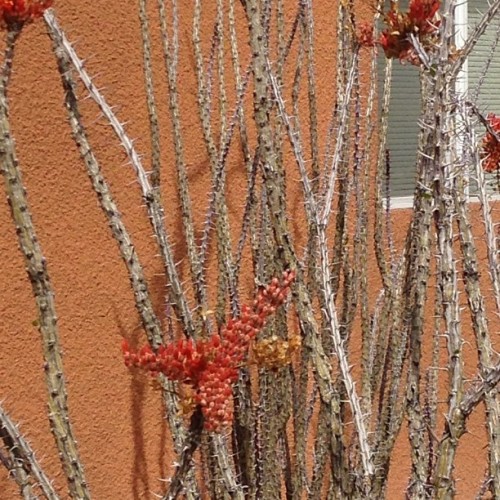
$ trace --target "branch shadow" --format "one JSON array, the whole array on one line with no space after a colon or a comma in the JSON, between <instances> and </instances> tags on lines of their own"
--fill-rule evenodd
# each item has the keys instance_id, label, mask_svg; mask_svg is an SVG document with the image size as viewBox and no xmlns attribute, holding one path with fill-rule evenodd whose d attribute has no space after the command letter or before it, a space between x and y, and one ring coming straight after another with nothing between
<instances>
[{"instance_id":1,"label":"branch shadow","mask_svg":"<svg viewBox=\"0 0 500 500\"><path fill-rule=\"evenodd\" d=\"M135 500L143 500L149 498L151 493L145 447L143 412L143 406L147 388L147 381L144 374L132 373L130 379L130 392L131 396L130 413L132 428L132 434L134 453L134 457L131 471L132 481L132 498ZM130 339L130 334L125 328L116 310L114 310L115 320L122 337L130 341L131 345L137 345L142 327L139 326L134 329Z\"/></svg>"}]
</instances>

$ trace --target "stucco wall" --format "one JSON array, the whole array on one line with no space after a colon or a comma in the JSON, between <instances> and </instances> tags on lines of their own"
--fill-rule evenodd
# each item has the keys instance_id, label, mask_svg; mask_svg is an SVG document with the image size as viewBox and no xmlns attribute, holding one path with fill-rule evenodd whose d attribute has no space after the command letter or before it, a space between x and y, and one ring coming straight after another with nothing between
<instances>
[{"instance_id":1,"label":"stucco wall","mask_svg":"<svg viewBox=\"0 0 500 500\"><path fill-rule=\"evenodd\" d=\"M119 346L122 336L144 342L125 269L70 135L63 104L63 94L49 40L42 21L26 29L18 44L10 90L12 126L34 220L56 294L56 302L72 420L94 499L150 499L164 487L159 479L170 476L172 463L168 432L162 416L161 397L146 377L132 376L123 365ZM2 265L0 276L0 399L31 442L40 461L61 492L66 491L46 415L46 400L39 335L35 326L36 310L5 197L0 195L0 254ZM127 125L127 130L148 163L149 140L142 70L142 56L136 2L67 0L56 3L57 15L87 67ZM96 107L87 100L81 103L98 158L109 181L149 277L157 312L163 317L165 279L134 174ZM190 34L192 2L181 1L181 61L179 78L186 155L197 222L203 221L210 169L201 136L196 106L196 86ZM333 103L334 15L330 0L316 1L317 60L320 110L320 130L325 133L330 116L328 104ZM155 76L161 121L164 176L163 193L167 208L167 223L174 242L180 242L178 201L175 189L167 99L160 51L154 50ZM460 446L457 473L460 498L471 498L478 488L485 468L484 434L480 414L471 418L470 433ZM230 217L235 222L241 216L244 169L237 153L229 158ZM391 474L390 498L402 498L410 462L404 432ZM4 468L0 468L0 500L10 500L18 495ZM403 211L393 214L397 240L402 241L409 214ZM213 19L213 6L203 1L206 20ZM176 244L176 259L182 260L184 249ZM292 223L298 236L301 224L299 216ZM291 14L295 13L295 2L288 2ZM248 290L251 279L241 284ZM300 189L298 181L291 191ZM208 36L203 47L208 51ZM300 200L291 193L291 201Z\"/></svg>"}]
</instances>

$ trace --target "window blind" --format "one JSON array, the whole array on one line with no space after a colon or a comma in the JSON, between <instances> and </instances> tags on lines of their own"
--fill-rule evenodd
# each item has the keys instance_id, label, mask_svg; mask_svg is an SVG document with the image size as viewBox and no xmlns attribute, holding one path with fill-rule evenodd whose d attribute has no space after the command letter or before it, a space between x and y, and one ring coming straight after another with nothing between
<instances>
[{"instance_id":1,"label":"window blind","mask_svg":"<svg viewBox=\"0 0 500 500\"><path fill-rule=\"evenodd\" d=\"M397 60L393 60L392 73L391 93L389 105L388 126L386 147L389 151L390 165L390 197L404 197L413 195L416 181L416 162L418 142L418 124L421 108L419 74L418 68L409 64L402 64ZM380 51L379 70L379 78L380 98L382 98L384 75L387 62L382 50ZM399 4L402 11L406 10L408 6L408 0L400 0ZM389 2L387 2L386 11L389 7Z\"/></svg>"},{"instance_id":2,"label":"window blind","mask_svg":"<svg viewBox=\"0 0 500 500\"><path fill-rule=\"evenodd\" d=\"M500 114L500 43L496 42L500 26L500 17L496 17L491 23L472 51L468 59L468 85L470 97L474 99L478 95L475 103L480 111L485 115L490 113ZM469 0L468 7L469 35L478 23L489 4L486 0ZM498 192L498 176L494 173L485 175L491 192ZM470 190L472 195L476 190L474 175L471 175ZM477 131L480 138L485 132L483 125L478 125ZM493 52L493 56L486 71L484 75L485 65ZM481 79L483 80L479 88L478 86Z\"/></svg>"}]
</instances>

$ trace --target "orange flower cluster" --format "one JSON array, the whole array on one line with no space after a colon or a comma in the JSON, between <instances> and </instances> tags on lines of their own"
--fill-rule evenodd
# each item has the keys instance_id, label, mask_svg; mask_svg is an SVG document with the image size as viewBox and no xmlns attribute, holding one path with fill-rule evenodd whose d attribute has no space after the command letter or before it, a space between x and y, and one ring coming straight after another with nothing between
<instances>
[{"instance_id":1,"label":"orange flower cluster","mask_svg":"<svg viewBox=\"0 0 500 500\"><path fill-rule=\"evenodd\" d=\"M3 28L15 25L23 25L27 23L32 22L36 19L42 16L45 10L52 6L54 0L0 0L0 22Z\"/></svg>"},{"instance_id":2,"label":"orange flower cluster","mask_svg":"<svg viewBox=\"0 0 500 500\"><path fill-rule=\"evenodd\" d=\"M194 390L196 404L200 405L204 416L205 429L209 431L217 431L232 421L232 408L230 404L232 392L232 386L238 377L238 369L247 355L250 342L263 327L267 319L285 300L295 276L294 271L285 271L281 283L275 277L268 286L259 291L252 307L243 306L240 317L231 319L222 329L220 335L216 334L207 339L196 340L182 339L159 348L155 354L149 346L142 347L137 353L130 350L128 342L123 340L122 348L125 364L129 367L139 367L155 375L162 373L169 379L190 385Z\"/></svg>"},{"instance_id":3,"label":"orange flower cluster","mask_svg":"<svg viewBox=\"0 0 500 500\"><path fill-rule=\"evenodd\" d=\"M293 353L297 351L301 344L300 336L296 335L287 340L282 339L275 336L257 341L254 346L252 351L255 362L259 367L274 370L282 368L291 363Z\"/></svg>"},{"instance_id":4,"label":"orange flower cluster","mask_svg":"<svg viewBox=\"0 0 500 500\"><path fill-rule=\"evenodd\" d=\"M500 171L500 143L492 133L488 132L482 140L481 147L480 156L483 161L482 164L484 171L489 172ZM487 117L489 125L498 137L500 137L500 116L490 113Z\"/></svg>"},{"instance_id":5,"label":"orange flower cluster","mask_svg":"<svg viewBox=\"0 0 500 500\"><path fill-rule=\"evenodd\" d=\"M429 47L435 39L439 25L438 12L440 5L440 0L410 0L409 9L407 13L401 13L397 4L392 4L389 11L384 17L387 28L380 34L379 43L383 49L387 58L398 58L402 61L407 61L413 64L419 64L419 59L411 42L410 35L416 36L424 48Z\"/></svg>"}]
</instances>

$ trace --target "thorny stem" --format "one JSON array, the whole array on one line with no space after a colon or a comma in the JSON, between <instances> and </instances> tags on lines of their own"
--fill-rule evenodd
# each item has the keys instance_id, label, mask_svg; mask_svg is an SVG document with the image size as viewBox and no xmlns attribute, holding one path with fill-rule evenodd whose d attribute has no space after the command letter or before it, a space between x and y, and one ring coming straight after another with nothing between
<instances>
[{"instance_id":1,"label":"thorny stem","mask_svg":"<svg viewBox=\"0 0 500 500\"><path fill-rule=\"evenodd\" d=\"M220 325L225 317L226 295L229 294L231 311L234 316L239 314L238 296L234 274L234 266L232 254L228 210L225 191L226 187L226 172L224 166L232 135L233 128L227 131L225 116L226 105L224 83L223 36L223 11L221 2L217 2L217 11L212 40L212 50L208 75L206 75L201 45L201 32L202 4L200 0L196 0L194 6L192 37L195 55L196 75L198 86L197 97L204 142L206 147L212 175L212 192L211 197L214 201L214 211L209 213L205 225L201 248L201 265L206 266L206 254L213 215L217 215L215 222L218 274L216 320ZM227 492L243 495L230 464L229 452L226 442L219 437L211 438L212 444L216 451L217 473L221 478L221 483ZM221 148L219 152L215 143L211 114L213 62L217 63L218 71L220 112L222 116L219 133ZM240 399L250 401L249 388L244 386L240 381L236 386ZM217 58L213 55L217 50ZM250 413L247 418L251 418Z\"/></svg>"},{"instance_id":2,"label":"thorny stem","mask_svg":"<svg viewBox=\"0 0 500 500\"><path fill-rule=\"evenodd\" d=\"M488 266L488 270L493 289L497 313L500 314L500 267L498 258L495 229L492 214L492 210L487 191L485 176L477 150L470 153L475 166L475 172L477 180L477 194L480 204L487 242ZM470 137L474 137L469 123L464 120L465 133ZM466 113L463 117L467 117Z\"/></svg>"},{"instance_id":3,"label":"thorny stem","mask_svg":"<svg viewBox=\"0 0 500 500\"><path fill-rule=\"evenodd\" d=\"M180 320L185 335L189 337L196 336L194 324L181 283L176 266L165 225L163 208L157 195L157 191L153 189L140 159L130 139L115 114L93 82L84 67L83 63L61 29L52 12L48 9L43 16L50 30L61 39L61 44L84 85L91 96L98 105L119 139L122 146L126 152L136 173L148 211L149 216L162 256L166 274L169 280L169 289L172 304Z\"/></svg>"},{"instance_id":4,"label":"thorny stem","mask_svg":"<svg viewBox=\"0 0 500 500\"><path fill-rule=\"evenodd\" d=\"M387 266L385 255L383 240L383 182L385 170L386 148L386 139L388 127L389 107L391 92L392 68L392 60L385 60L386 64L382 92L380 116L380 138L378 146L378 152L375 177L375 193L374 244L376 260L383 283L384 289L389 292L390 286L390 275Z\"/></svg>"},{"instance_id":5,"label":"thorny stem","mask_svg":"<svg viewBox=\"0 0 500 500\"><path fill-rule=\"evenodd\" d=\"M9 416L0 404L0 438L3 442L11 459L9 469L20 488L21 493L24 498L30 499L35 498L32 490L35 488L40 489L47 500L60 500L52 484L51 480L47 477L36 458L30 445L20 433L17 427ZM37 482L32 485L33 480Z\"/></svg>"},{"instance_id":6,"label":"thorny stem","mask_svg":"<svg viewBox=\"0 0 500 500\"><path fill-rule=\"evenodd\" d=\"M201 437L203 430L203 416L201 406L197 406L191 417L191 421L182 451L174 475L171 480L169 488L167 492L162 498L162 500L173 500L177 499L179 495L185 487L184 482L186 476L192 468L192 462L193 456L201 441Z\"/></svg>"},{"instance_id":7,"label":"thorny stem","mask_svg":"<svg viewBox=\"0 0 500 500\"><path fill-rule=\"evenodd\" d=\"M181 216L184 234L190 266L192 282L195 290L195 296L198 307L196 321L201 321L201 312L208 310L205 275L202 262L202 258L197 248L189 189L181 127L179 100L179 93L177 81L178 57L179 46L178 37L178 15L177 0L172 0L172 34L169 38L167 23L167 16L164 0L158 0L158 4L164 61L169 91L168 95L171 118L178 191L181 205ZM207 332L211 330L210 322L206 319L205 326Z\"/></svg>"},{"instance_id":8,"label":"thorny stem","mask_svg":"<svg viewBox=\"0 0 500 500\"><path fill-rule=\"evenodd\" d=\"M136 307L140 316L150 344L153 349L157 350L163 343L161 323L155 314L144 271L130 236L110 191L88 139L79 110L78 101L75 91L76 84L73 79L70 61L61 43L61 39L56 32L49 32L54 44L54 49L65 94L65 103L73 136L86 166L89 177L102 209L108 220L112 234L118 244L121 256L127 268L134 295ZM178 414L178 399L174 383L161 376L161 381L168 419L177 452L181 451L185 432L182 421ZM197 488L195 484L190 484L188 494L197 494Z\"/></svg>"},{"instance_id":9,"label":"thorny stem","mask_svg":"<svg viewBox=\"0 0 500 500\"><path fill-rule=\"evenodd\" d=\"M454 449L462 435L466 432L466 422L468 418L477 405L483 401L486 395L500 383L500 364L491 370L465 393L460 403L448 417L445 426L445 432L441 438L438 453L439 460L437 465L436 488L436 498L449 500L454 496L451 483L451 477L445 475L446 460L449 456L449 448Z\"/></svg>"},{"instance_id":10,"label":"thorny stem","mask_svg":"<svg viewBox=\"0 0 500 500\"><path fill-rule=\"evenodd\" d=\"M325 298L325 307L323 311L334 345L335 352L338 356L343 380L348 394L356 425L365 475L370 476L373 472L373 468L364 419L362 413L359 398L355 389L354 384L346 354L344 342L341 338L331 283L330 269L326 236L326 222L323 218L328 217L325 207L321 216L316 201L305 167L297 132L292 126L284 107L284 103L275 79L270 76L273 91L283 120L287 127L290 141L294 149L295 158L299 167L306 199L308 215L315 223L318 233L318 242L320 257L320 272L322 292Z\"/></svg>"},{"instance_id":11,"label":"thorny stem","mask_svg":"<svg viewBox=\"0 0 500 500\"><path fill-rule=\"evenodd\" d=\"M139 16L141 27L141 31L143 51L144 74L148 113L150 125L151 151L151 162L152 170L150 178L151 182L153 188L159 188L161 177L160 178L161 167L160 132L154 92L151 52L151 41L149 31L149 22L147 12L147 4L146 0L139 0Z\"/></svg>"},{"instance_id":12,"label":"thorny stem","mask_svg":"<svg viewBox=\"0 0 500 500\"><path fill-rule=\"evenodd\" d=\"M19 31L8 31L7 36L7 47L0 77L0 168L4 177L6 191L20 246L38 310L38 328L41 335L45 365L45 377L48 393L48 405L50 426L55 439L72 498L91 499L69 417L66 391L54 296L45 258L36 234L10 129L8 109L7 90L12 64L15 43L20 33Z\"/></svg>"},{"instance_id":13,"label":"thorny stem","mask_svg":"<svg viewBox=\"0 0 500 500\"><path fill-rule=\"evenodd\" d=\"M217 53L217 62L219 81L219 100L221 112L225 118L221 120L219 134L222 146L219 153L213 135L211 105L212 98L211 91L211 71L206 79L201 48L201 40L200 27L202 12L200 0L196 0L193 22L193 44L195 49L196 65L196 73L198 84L198 105L204 140L206 146L211 168L213 188L214 211L210 211L205 226L202 245L202 264L206 263L206 250L211 229L213 216L217 215L215 222L219 276L217 318L220 322L224 316L224 307L226 288L231 299L231 306L233 313L237 313L237 293L234 276L234 265L232 257L229 221L225 190L226 186L226 174L224 165L232 135L232 127L228 134L225 117L226 102L223 84L224 80L224 64L222 55L223 33L222 4L217 3L217 16L212 43Z\"/></svg>"},{"instance_id":14,"label":"thorny stem","mask_svg":"<svg viewBox=\"0 0 500 500\"><path fill-rule=\"evenodd\" d=\"M458 219L459 235L463 259L463 272L465 285L480 362L480 375L484 377L494 366L499 357L495 353L489 329L484 296L481 290L480 281L480 269L475 240L473 236L468 207L466 203L466 180L461 172L465 172L465 166L460 165L460 171L457 175L454 193ZM486 417L489 441L489 462L492 491L495 497L500 497L500 399L496 391L485 394ZM460 112L461 118L465 115L463 108ZM484 186L481 186L480 191L484 191ZM480 173L479 181L483 180Z\"/></svg>"},{"instance_id":15,"label":"thorny stem","mask_svg":"<svg viewBox=\"0 0 500 500\"><path fill-rule=\"evenodd\" d=\"M484 33L497 13L500 9L500 0L495 0L484 13L482 18L469 35L468 38L461 49L456 60L447 75L448 81L453 81L456 77L465 62L473 50L480 38ZM449 9L447 13L451 12Z\"/></svg>"}]
</instances>

